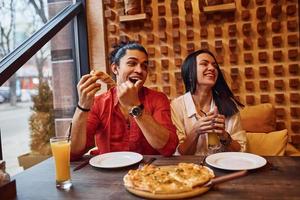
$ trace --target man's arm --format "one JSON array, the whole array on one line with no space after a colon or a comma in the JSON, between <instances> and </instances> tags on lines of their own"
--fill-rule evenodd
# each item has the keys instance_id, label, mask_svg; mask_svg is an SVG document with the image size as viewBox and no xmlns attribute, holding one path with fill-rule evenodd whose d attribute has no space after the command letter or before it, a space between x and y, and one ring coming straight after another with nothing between
<instances>
[{"instance_id":1,"label":"man's arm","mask_svg":"<svg viewBox=\"0 0 300 200\"><path fill-rule=\"evenodd\" d=\"M71 141L71 153L72 157L74 157L81 156L84 152L86 145L86 141L87 137L86 136L87 120L88 116L88 112L84 112L76 108L72 121L72 127L71 134L72 132Z\"/></svg>"},{"instance_id":2,"label":"man's arm","mask_svg":"<svg viewBox=\"0 0 300 200\"><path fill-rule=\"evenodd\" d=\"M144 111L143 110L143 114L135 119L139 127L147 140L152 147L158 150L163 148L167 143L169 139L170 135L169 130L168 130L162 125L155 121L151 115Z\"/></svg>"},{"instance_id":3,"label":"man's arm","mask_svg":"<svg viewBox=\"0 0 300 200\"><path fill-rule=\"evenodd\" d=\"M143 114L135 118L138 125L146 139L151 146L162 154L166 156L170 156L175 152L178 142L178 138L176 134L176 129L171 120L170 104L166 96L165 98L156 98L151 101L161 102L160 104L155 110L153 116L144 109ZM138 90L143 86L139 85L140 81L134 84L129 81L127 81L117 88L117 92L120 104L122 111L127 110L127 112L134 106L141 105L138 97Z\"/></svg>"},{"instance_id":4,"label":"man's arm","mask_svg":"<svg viewBox=\"0 0 300 200\"><path fill-rule=\"evenodd\" d=\"M71 155L75 158L81 156L84 152L86 147L87 139L86 128L87 130L87 124L88 112L82 110L77 107L72 120L71 141ZM84 75L80 80L77 86L77 88L79 99L78 105L82 108L89 110L93 104L95 93L101 88L101 84L96 82L99 79L95 76L93 76L89 74L88 75Z\"/></svg>"},{"instance_id":5,"label":"man's arm","mask_svg":"<svg viewBox=\"0 0 300 200\"><path fill-rule=\"evenodd\" d=\"M138 125L149 144L161 154L165 156L171 156L175 151L178 144L178 139L175 126L174 126L171 121L170 110L168 113L166 108L161 110L159 108L154 115L148 114L145 110L142 115L136 118L135 119ZM164 118L160 119L156 119L157 115L160 116L164 116Z\"/></svg>"}]
</instances>

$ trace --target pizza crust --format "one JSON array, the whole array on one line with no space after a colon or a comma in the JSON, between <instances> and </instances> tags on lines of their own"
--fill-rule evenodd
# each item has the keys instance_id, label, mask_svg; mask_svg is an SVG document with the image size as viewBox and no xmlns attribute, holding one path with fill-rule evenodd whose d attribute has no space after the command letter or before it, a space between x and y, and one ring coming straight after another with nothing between
<instances>
[{"instance_id":1,"label":"pizza crust","mask_svg":"<svg viewBox=\"0 0 300 200\"><path fill-rule=\"evenodd\" d=\"M133 194L144 198L151 199L161 199L159 200L166 199L181 199L190 198L196 196L197 196L206 192L211 188L207 187L198 187L194 188L190 191L186 192L171 194L155 194L148 192L138 190L131 188L126 187L127 190Z\"/></svg>"}]
</instances>

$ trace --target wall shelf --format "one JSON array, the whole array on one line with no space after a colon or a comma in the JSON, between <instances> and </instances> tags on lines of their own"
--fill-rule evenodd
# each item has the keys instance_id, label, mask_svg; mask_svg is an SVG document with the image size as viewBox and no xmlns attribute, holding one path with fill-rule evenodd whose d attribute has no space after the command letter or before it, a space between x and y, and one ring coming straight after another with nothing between
<instances>
[{"instance_id":1,"label":"wall shelf","mask_svg":"<svg viewBox=\"0 0 300 200\"><path fill-rule=\"evenodd\" d=\"M124 15L119 17L120 22L126 22L131 21L142 20L146 19L146 13L141 13L143 14L129 15Z\"/></svg>"},{"instance_id":2,"label":"wall shelf","mask_svg":"<svg viewBox=\"0 0 300 200\"><path fill-rule=\"evenodd\" d=\"M208 6L203 7L203 11L206 13L211 13L221 11L226 12L231 11L235 11L236 9L236 5L234 1L233 3L221 4L220 5Z\"/></svg>"}]
</instances>

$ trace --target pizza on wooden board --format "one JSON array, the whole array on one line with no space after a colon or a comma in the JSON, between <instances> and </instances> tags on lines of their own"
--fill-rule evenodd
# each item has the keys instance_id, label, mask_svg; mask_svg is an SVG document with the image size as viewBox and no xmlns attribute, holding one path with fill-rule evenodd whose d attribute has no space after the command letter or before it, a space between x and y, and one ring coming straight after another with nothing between
<instances>
[{"instance_id":1,"label":"pizza on wooden board","mask_svg":"<svg viewBox=\"0 0 300 200\"><path fill-rule=\"evenodd\" d=\"M209 181L214 177L214 173L210 168L203 166L191 163L180 163L177 165L161 166L147 165L140 169L135 170L131 170L123 177L125 187L128 189L133 189L137 191L141 191L150 193L155 194L175 194L186 193L192 191L196 188L200 187Z\"/></svg>"},{"instance_id":2,"label":"pizza on wooden board","mask_svg":"<svg viewBox=\"0 0 300 200\"><path fill-rule=\"evenodd\" d=\"M96 76L100 79L98 80L100 80L108 85L108 87L112 87L116 85L115 81L111 78L111 76L106 73L102 71L94 70L93 69L90 73L91 75Z\"/></svg>"}]
</instances>

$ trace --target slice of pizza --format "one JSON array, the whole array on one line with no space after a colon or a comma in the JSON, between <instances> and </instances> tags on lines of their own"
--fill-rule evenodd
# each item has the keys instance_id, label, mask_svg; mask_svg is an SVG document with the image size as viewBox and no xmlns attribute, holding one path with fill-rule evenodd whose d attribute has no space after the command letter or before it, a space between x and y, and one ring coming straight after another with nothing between
<instances>
[{"instance_id":1,"label":"slice of pizza","mask_svg":"<svg viewBox=\"0 0 300 200\"><path fill-rule=\"evenodd\" d=\"M154 174L156 169L155 168L153 165L146 165L141 168L142 169L135 170L131 170L125 175L123 179L124 183L125 186L138 189L139 190L151 192L154 184L150 179L149 177L153 175L151 174Z\"/></svg>"},{"instance_id":2,"label":"slice of pizza","mask_svg":"<svg viewBox=\"0 0 300 200\"><path fill-rule=\"evenodd\" d=\"M91 75L96 76L100 79L99 80L107 84L109 86L107 87L112 87L116 85L115 81L111 78L111 76L106 73L102 71L96 70L92 70L90 73Z\"/></svg>"},{"instance_id":3,"label":"slice of pizza","mask_svg":"<svg viewBox=\"0 0 300 200\"><path fill-rule=\"evenodd\" d=\"M168 171L158 167L151 165L147 165L142 168L137 170L130 170L124 177L124 186L129 187L137 190L149 192L155 194L167 194L178 193L187 191L191 191L189 190L193 189L177 181L171 177L170 178L169 173Z\"/></svg>"},{"instance_id":4,"label":"slice of pizza","mask_svg":"<svg viewBox=\"0 0 300 200\"><path fill-rule=\"evenodd\" d=\"M192 163L179 163L177 166L172 169L170 169L170 176L171 176L176 180L185 184L193 188L199 186L203 185L213 178L214 174L212 170L207 167L199 165Z\"/></svg>"}]
</instances>

